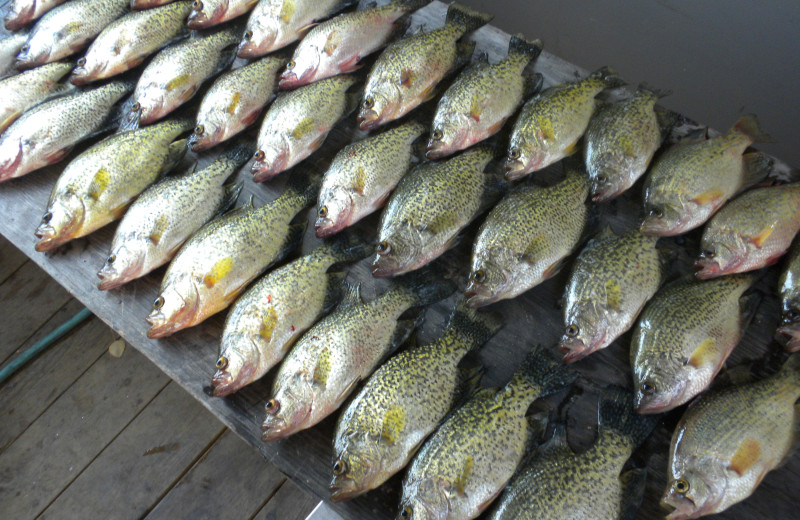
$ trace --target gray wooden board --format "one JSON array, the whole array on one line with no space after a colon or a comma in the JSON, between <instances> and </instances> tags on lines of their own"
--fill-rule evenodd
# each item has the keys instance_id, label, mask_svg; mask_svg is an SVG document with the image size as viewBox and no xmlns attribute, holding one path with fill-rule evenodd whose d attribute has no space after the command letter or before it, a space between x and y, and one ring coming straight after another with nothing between
<instances>
[{"instance_id":1,"label":"gray wooden board","mask_svg":"<svg viewBox=\"0 0 800 520\"><path fill-rule=\"evenodd\" d=\"M316 496L326 498L331 464L330 438L335 416L314 428L277 444L261 443L259 427L263 413L262 403L268 395L270 376L226 399L209 398L207 391L217 353L223 313L194 328L160 341L148 340L144 319L150 309L163 269L109 294L95 290L96 274L108 252L113 225L46 255L33 252L33 233L62 164L0 186L0 231L134 346L140 350L251 445L256 446L266 458ZM517 299L492 306L503 315L507 326L479 353L487 368L484 384L499 385L505 382L532 344L553 345L561 333L561 318L557 305L568 274L568 269ZM773 296L777 274L773 268L759 285L766 295L743 342L733 355L733 362L760 356L767 350L778 318L778 300ZM783 499L782 486L800 473L800 462L796 457L785 467L769 475L754 497L719 518L750 518L758 510L787 511L796 508L798 499ZM611 347L577 364L575 368L596 384L629 384L628 334ZM398 502L398 478L386 486L351 502L331 506L345 518L392 518ZM600 209L600 220L623 232L638 220L640 208L640 188L638 184L628 195ZM366 134L355 131L352 117L335 129L322 149L293 170L324 170L332 155L343 145ZM652 477L640 518L659 518L664 515L657 502L665 481L664 457L667 447L664 441L653 447ZM586 72L546 52L538 60L536 70L544 75L546 86L584 76ZM488 25L471 36L492 61L503 57L507 49L508 35ZM459 246L439 260L463 283L472 239L469 232ZM252 194L258 204L273 199L281 190L286 173L274 183L263 185L252 184L245 167L238 175L245 181L244 201ZM430 307L420 340L425 341L438 335L456 297ZM578 406L570 421L578 445L590 435L595 415L591 402ZM386 281L372 280L366 260L350 268L349 282L361 282L368 298L384 289ZM676 270L687 272L697 248L697 231L680 240ZM445 5L436 1L415 15L415 24L426 23L430 29L443 23ZM683 117L670 138L671 143L699 126ZM305 253L319 244L310 227L302 248ZM378 216L371 217L360 228L369 236L374 236ZM778 162L774 175L785 180L793 173L785 164ZM208 163L218 152L200 155L199 168ZM667 430L673 427L677 418L674 413L665 420ZM417 112L430 112L431 103ZM535 19L529 36L535 37Z\"/></svg>"},{"instance_id":2,"label":"gray wooden board","mask_svg":"<svg viewBox=\"0 0 800 520\"><path fill-rule=\"evenodd\" d=\"M319 500L305 492L291 481L287 480L270 499L258 513L254 516L254 520L304 520L315 510L320 503Z\"/></svg>"},{"instance_id":3,"label":"gray wooden board","mask_svg":"<svg viewBox=\"0 0 800 520\"><path fill-rule=\"evenodd\" d=\"M0 236L0 283L4 282L18 269L29 259L22 252L11 244L5 239Z\"/></svg>"}]
</instances>

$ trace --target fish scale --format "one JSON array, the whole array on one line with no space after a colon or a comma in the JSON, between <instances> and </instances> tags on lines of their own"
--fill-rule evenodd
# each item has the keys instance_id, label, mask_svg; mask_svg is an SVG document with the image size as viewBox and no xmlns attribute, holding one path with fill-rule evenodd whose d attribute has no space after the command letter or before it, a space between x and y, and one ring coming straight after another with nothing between
<instances>
[{"instance_id":1,"label":"fish scale","mask_svg":"<svg viewBox=\"0 0 800 520\"><path fill-rule=\"evenodd\" d=\"M28 35L24 33L12 33L4 37L0 42L0 79L18 74L19 72L15 65L16 56L27 41Z\"/></svg>"},{"instance_id":2,"label":"fish scale","mask_svg":"<svg viewBox=\"0 0 800 520\"><path fill-rule=\"evenodd\" d=\"M55 62L18 74L0 82L0 133L4 130L27 110L53 96L69 92L69 86L59 83L60 79L67 75L72 68L72 63Z\"/></svg>"},{"instance_id":3,"label":"fish scale","mask_svg":"<svg viewBox=\"0 0 800 520\"><path fill-rule=\"evenodd\" d=\"M778 283L782 304L782 322L776 333L775 338L788 350L796 353L800 348L800 312L800 275L800 242L795 241L795 245L791 249Z\"/></svg>"},{"instance_id":4,"label":"fish scale","mask_svg":"<svg viewBox=\"0 0 800 520\"><path fill-rule=\"evenodd\" d=\"M12 0L4 21L5 28L10 31L17 31L43 15L50 10L66 1L64 0Z\"/></svg>"}]
</instances>

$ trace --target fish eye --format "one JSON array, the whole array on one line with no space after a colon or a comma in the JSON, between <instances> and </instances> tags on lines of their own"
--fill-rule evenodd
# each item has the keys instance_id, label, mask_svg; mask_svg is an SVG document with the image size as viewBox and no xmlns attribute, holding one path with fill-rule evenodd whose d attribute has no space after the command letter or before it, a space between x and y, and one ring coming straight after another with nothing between
<instances>
[{"instance_id":1,"label":"fish eye","mask_svg":"<svg viewBox=\"0 0 800 520\"><path fill-rule=\"evenodd\" d=\"M363 102L363 107L367 109L371 109L374 105L375 101L373 96L366 96Z\"/></svg>"},{"instance_id":2,"label":"fish eye","mask_svg":"<svg viewBox=\"0 0 800 520\"><path fill-rule=\"evenodd\" d=\"M131 107L131 111L136 112L140 111L141 109L141 105L139 102L135 102Z\"/></svg>"},{"instance_id":3,"label":"fish eye","mask_svg":"<svg viewBox=\"0 0 800 520\"><path fill-rule=\"evenodd\" d=\"M386 241L382 241L377 244L376 250L379 255L384 255L389 253L391 249L391 248L390 244Z\"/></svg>"},{"instance_id":4,"label":"fish eye","mask_svg":"<svg viewBox=\"0 0 800 520\"><path fill-rule=\"evenodd\" d=\"M114 263L116 259L116 255L112 253L107 257L106 262L107 265L110 265Z\"/></svg>"},{"instance_id":5,"label":"fish eye","mask_svg":"<svg viewBox=\"0 0 800 520\"><path fill-rule=\"evenodd\" d=\"M215 365L217 369L222 370L224 370L228 365L228 359L224 356L220 356Z\"/></svg>"},{"instance_id":6,"label":"fish eye","mask_svg":"<svg viewBox=\"0 0 800 520\"><path fill-rule=\"evenodd\" d=\"M194 0L192 4L192 8L195 10L200 11L203 9L203 4L201 0Z\"/></svg>"},{"instance_id":7,"label":"fish eye","mask_svg":"<svg viewBox=\"0 0 800 520\"><path fill-rule=\"evenodd\" d=\"M21 53L27 53L30 49L30 45L26 43L20 49Z\"/></svg>"},{"instance_id":8,"label":"fish eye","mask_svg":"<svg viewBox=\"0 0 800 520\"><path fill-rule=\"evenodd\" d=\"M437 128L432 133L432 139L437 141L442 139L443 138L443 134L442 130Z\"/></svg>"},{"instance_id":9,"label":"fish eye","mask_svg":"<svg viewBox=\"0 0 800 520\"><path fill-rule=\"evenodd\" d=\"M274 415L278 413L280 409L280 403L275 399L270 399L265 405L265 409L266 413L270 415Z\"/></svg>"},{"instance_id":10,"label":"fish eye","mask_svg":"<svg viewBox=\"0 0 800 520\"><path fill-rule=\"evenodd\" d=\"M520 158L521 154L520 149L516 147L514 147L509 150L508 157L513 160L516 160Z\"/></svg>"},{"instance_id":11,"label":"fish eye","mask_svg":"<svg viewBox=\"0 0 800 520\"><path fill-rule=\"evenodd\" d=\"M664 215L663 209L659 207L652 207L649 211L649 216L657 218L662 218Z\"/></svg>"},{"instance_id":12,"label":"fish eye","mask_svg":"<svg viewBox=\"0 0 800 520\"><path fill-rule=\"evenodd\" d=\"M400 517L405 519L410 518L411 518L413 512L411 508L412 507L406 506L400 513Z\"/></svg>"},{"instance_id":13,"label":"fish eye","mask_svg":"<svg viewBox=\"0 0 800 520\"><path fill-rule=\"evenodd\" d=\"M796 320L799 316L800 318L800 313L793 309L790 309L786 314L789 319L792 320Z\"/></svg>"},{"instance_id":14,"label":"fish eye","mask_svg":"<svg viewBox=\"0 0 800 520\"><path fill-rule=\"evenodd\" d=\"M293 69L296 65L296 64L295 60L290 60L286 65L286 69L289 70Z\"/></svg>"},{"instance_id":15,"label":"fish eye","mask_svg":"<svg viewBox=\"0 0 800 520\"><path fill-rule=\"evenodd\" d=\"M478 283L480 283L484 281L486 277L485 275L485 271L481 269L479 269L472 272L471 276L472 280Z\"/></svg>"},{"instance_id":16,"label":"fish eye","mask_svg":"<svg viewBox=\"0 0 800 520\"><path fill-rule=\"evenodd\" d=\"M645 395L652 395L656 393L656 387L651 382L645 381L640 384L640 388L641 392Z\"/></svg>"},{"instance_id":17,"label":"fish eye","mask_svg":"<svg viewBox=\"0 0 800 520\"><path fill-rule=\"evenodd\" d=\"M82 67L85 66L86 62L86 58L84 57L82 57L78 59L76 63L78 67Z\"/></svg>"},{"instance_id":18,"label":"fish eye","mask_svg":"<svg viewBox=\"0 0 800 520\"><path fill-rule=\"evenodd\" d=\"M675 491L679 494L684 495L690 490L690 485L688 481L684 479L679 479L674 482L673 487Z\"/></svg>"},{"instance_id":19,"label":"fish eye","mask_svg":"<svg viewBox=\"0 0 800 520\"><path fill-rule=\"evenodd\" d=\"M45 213L42 218L42 223L45 224L49 223L51 220L53 216L52 212L49 211Z\"/></svg>"},{"instance_id":20,"label":"fish eye","mask_svg":"<svg viewBox=\"0 0 800 520\"><path fill-rule=\"evenodd\" d=\"M608 179L608 177L604 174L598 174L596 177L597 181L601 183L605 183Z\"/></svg>"},{"instance_id":21,"label":"fish eye","mask_svg":"<svg viewBox=\"0 0 800 520\"><path fill-rule=\"evenodd\" d=\"M710 259L715 257L716 255L715 251L711 249L706 249L701 252L701 257Z\"/></svg>"},{"instance_id":22,"label":"fish eye","mask_svg":"<svg viewBox=\"0 0 800 520\"><path fill-rule=\"evenodd\" d=\"M163 296L159 296L154 300L153 305L154 310L158 310L162 308L165 302L165 300Z\"/></svg>"},{"instance_id":23,"label":"fish eye","mask_svg":"<svg viewBox=\"0 0 800 520\"><path fill-rule=\"evenodd\" d=\"M204 134L204 126L199 124L199 125L196 126L194 130L194 133L199 136Z\"/></svg>"},{"instance_id":24,"label":"fish eye","mask_svg":"<svg viewBox=\"0 0 800 520\"><path fill-rule=\"evenodd\" d=\"M340 459L338 460L337 460L333 466L333 471L334 475L338 476L344 474L347 470L347 466L344 460Z\"/></svg>"},{"instance_id":25,"label":"fish eye","mask_svg":"<svg viewBox=\"0 0 800 520\"><path fill-rule=\"evenodd\" d=\"M318 211L318 213L319 217L324 218L328 215L328 210L327 206L321 206Z\"/></svg>"},{"instance_id":26,"label":"fish eye","mask_svg":"<svg viewBox=\"0 0 800 520\"><path fill-rule=\"evenodd\" d=\"M566 329L565 334L569 337L575 337L579 334L580 330L578 326L574 324L570 324Z\"/></svg>"},{"instance_id":27,"label":"fish eye","mask_svg":"<svg viewBox=\"0 0 800 520\"><path fill-rule=\"evenodd\" d=\"M243 36L245 40L249 40L251 39L253 35L253 31L251 30L246 30L243 35Z\"/></svg>"},{"instance_id":28,"label":"fish eye","mask_svg":"<svg viewBox=\"0 0 800 520\"><path fill-rule=\"evenodd\" d=\"M257 161L263 161L265 158L265 153L263 150L259 150L254 153L254 159Z\"/></svg>"}]
</instances>

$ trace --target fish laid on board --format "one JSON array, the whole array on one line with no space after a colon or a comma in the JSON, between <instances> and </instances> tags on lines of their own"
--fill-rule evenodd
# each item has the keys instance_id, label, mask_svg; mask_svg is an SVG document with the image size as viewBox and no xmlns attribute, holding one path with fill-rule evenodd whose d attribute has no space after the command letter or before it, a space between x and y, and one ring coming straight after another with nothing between
<instances>
[{"instance_id":1,"label":"fish laid on board","mask_svg":"<svg viewBox=\"0 0 800 520\"><path fill-rule=\"evenodd\" d=\"M793 353L800 349L800 242L796 242L788 256L785 268L781 275L779 282L779 290L782 301L782 322L776 333L776 339L783 343L785 348Z\"/></svg>"},{"instance_id":2,"label":"fish laid on board","mask_svg":"<svg viewBox=\"0 0 800 520\"><path fill-rule=\"evenodd\" d=\"M191 4L192 10L188 17L187 26L192 30L203 29L217 25L228 21L247 13L253 9L259 0L193 0Z\"/></svg>"},{"instance_id":3,"label":"fish laid on board","mask_svg":"<svg viewBox=\"0 0 800 520\"><path fill-rule=\"evenodd\" d=\"M50 98L71 91L70 87L59 81L72 70L73 65L68 62L55 62L15 75L0 82L0 132L2 132L28 109Z\"/></svg>"},{"instance_id":4,"label":"fish laid on board","mask_svg":"<svg viewBox=\"0 0 800 520\"><path fill-rule=\"evenodd\" d=\"M10 31L17 31L44 15L48 11L63 3L66 0L13 0L4 20L5 28Z\"/></svg>"},{"instance_id":5,"label":"fish laid on board","mask_svg":"<svg viewBox=\"0 0 800 520\"><path fill-rule=\"evenodd\" d=\"M17 74L16 61L16 57L27 41L28 35L24 33L17 33L5 36L0 42L0 79Z\"/></svg>"}]
</instances>

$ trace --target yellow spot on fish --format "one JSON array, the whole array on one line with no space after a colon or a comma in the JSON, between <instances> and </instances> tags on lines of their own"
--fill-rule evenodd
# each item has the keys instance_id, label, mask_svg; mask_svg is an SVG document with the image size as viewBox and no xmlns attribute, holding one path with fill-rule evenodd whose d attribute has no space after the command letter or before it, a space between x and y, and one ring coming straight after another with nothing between
<instances>
[{"instance_id":1,"label":"yellow spot on fish","mask_svg":"<svg viewBox=\"0 0 800 520\"><path fill-rule=\"evenodd\" d=\"M554 130L552 122L549 118L542 118L538 120L539 126L539 135L542 140L552 140L555 136Z\"/></svg>"},{"instance_id":2,"label":"yellow spot on fish","mask_svg":"<svg viewBox=\"0 0 800 520\"><path fill-rule=\"evenodd\" d=\"M394 444L405 427L406 419L406 415L404 410L395 404L386 413L384 417L381 434L381 438L382 442L389 445Z\"/></svg>"},{"instance_id":3,"label":"yellow spot on fish","mask_svg":"<svg viewBox=\"0 0 800 520\"><path fill-rule=\"evenodd\" d=\"M766 241L772 233L774 229L774 223L768 226L767 226L760 231L756 236L751 239L752 243L757 246L755 247L761 248Z\"/></svg>"},{"instance_id":4,"label":"yellow spot on fish","mask_svg":"<svg viewBox=\"0 0 800 520\"><path fill-rule=\"evenodd\" d=\"M695 350L691 355L689 359L688 364L696 368L704 367L716 361L717 357L717 351L715 339L710 338L703 341Z\"/></svg>"},{"instance_id":5,"label":"yellow spot on fish","mask_svg":"<svg viewBox=\"0 0 800 520\"><path fill-rule=\"evenodd\" d=\"M326 43L323 50L328 56L332 55L342 41L342 37L341 33L337 30L333 30L328 36Z\"/></svg>"},{"instance_id":6,"label":"yellow spot on fish","mask_svg":"<svg viewBox=\"0 0 800 520\"><path fill-rule=\"evenodd\" d=\"M619 313L622 301L622 291L618 282L614 279L606 280L605 288L607 305Z\"/></svg>"},{"instance_id":7,"label":"yellow spot on fish","mask_svg":"<svg viewBox=\"0 0 800 520\"><path fill-rule=\"evenodd\" d=\"M150 241L157 246L168 226L168 217L164 214L160 214L157 218L153 228L149 236Z\"/></svg>"},{"instance_id":8,"label":"yellow spot on fish","mask_svg":"<svg viewBox=\"0 0 800 520\"><path fill-rule=\"evenodd\" d=\"M188 83L191 78L191 74L185 73L177 76L168 82L165 87L166 91L171 91L184 85Z\"/></svg>"},{"instance_id":9,"label":"yellow spot on fish","mask_svg":"<svg viewBox=\"0 0 800 520\"><path fill-rule=\"evenodd\" d=\"M100 168L94 176L88 190L88 196L97 201L101 195L105 192L110 182L110 174L105 168Z\"/></svg>"},{"instance_id":10,"label":"yellow spot on fish","mask_svg":"<svg viewBox=\"0 0 800 520\"><path fill-rule=\"evenodd\" d=\"M408 88L412 83L415 75L413 70L409 69L402 69L400 79L400 84Z\"/></svg>"},{"instance_id":11,"label":"yellow spot on fish","mask_svg":"<svg viewBox=\"0 0 800 520\"><path fill-rule=\"evenodd\" d=\"M83 27L83 23L79 21L75 21L68 24L64 26L60 32L63 34L73 34L77 32L82 31Z\"/></svg>"},{"instance_id":12,"label":"yellow spot on fish","mask_svg":"<svg viewBox=\"0 0 800 520\"><path fill-rule=\"evenodd\" d=\"M267 342L271 341L274 331L277 325L278 319L277 313L273 307L270 307L266 312L263 318L259 332L259 335Z\"/></svg>"},{"instance_id":13,"label":"yellow spot on fish","mask_svg":"<svg viewBox=\"0 0 800 520\"><path fill-rule=\"evenodd\" d=\"M235 111L239 104L241 97L241 93L237 92L232 96L231 102L225 111L230 115L234 115Z\"/></svg>"},{"instance_id":14,"label":"yellow spot on fish","mask_svg":"<svg viewBox=\"0 0 800 520\"><path fill-rule=\"evenodd\" d=\"M329 349L325 347L320 354L313 372L313 383L325 387L331 371L331 354Z\"/></svg>"},{"instance_id":15,"label":"yellow spot on fish","mask_svg":"<svg viewBox=\"0 0 800 520\"><path fill-rule=\"evenodd\" d=\"M460 496L464 496L466 495L465 491L473 472L474 460L471 455L467 457L461 472L457 478L453 483L453 486Z\"/></svg>"},{"instance_id":16,"label":"yellow spot on fish","mask_svg":"<svg viewBox=\"0 0 800 520\"><path fill-rule=\"evenodd\" d=\"M729 468L742 476L759 461L761 453L761 445L758 440L749 438L743 441L736 451L730 462Z\"/></svg>"},{"instance_id":17,"label":"yellow spot on fish","mask_svg":"<svg viewBox=\"0 0 800 520\"><path fill-rule=\"evenodd\" d=\"M694 202L699 205L702 205L714 202L723 197L723 192L719 189L712 189L703 193L702 193L693 199Z\"/></svg>"},{"instance_id":18,"label":"yellow spot on fish","mask_svg":"<svg viewBox=\"0 0 800 520\"><path fill-rule=\"evenodd\" d=\"M203 282L208 288L211 288L228 274L232 270L234 262L231 257L227 257L221 259L216 262L208 274L204 277Z\"/></svg>"},{"instance_id":19,"label":"yellow spot on fish","mask_svg":"<svg viewBox=\"0 0 800 520\"><path fill-rule=\"evenodd\" d=\"M580 139L580 138L567 146L564 150L564 154L568 155L572 155L574 153L578 150L578 143Z\"/></svg>"},{"instance_id":20,"label":"yellow spot on fish","mask_svg":"<svg viewBox=\"0 0 800 520\"><path fill-rule=\"evenodd\" d=\"M367 179L367 175L365 169L362 167L358 167L356 171L353 188L358 194L363 195Z\"/></svg>"},{"instance_id":21,"label":"yellow spot on fish","mask_svg":"<svg viewBox=\"0 0 800 520\"><path fill-rule=\"evenodd\" d=\"M619 138L619 145L624 154L630 157L635 157L635 152L633 142L629 135L624 135Z\"/></svg>"},{"instance_id":22,"label":"yellow spot on fish","mask_svg":"<svg viewBox=\"0 0 800 520\"><path fill-rule=\"evenodd\" d=\"M438 233L456 228L458 225L458 215L453 211L443 211L428 224L427 229L433 233Z\"/></svg>"},{"instance_id":23,"label":"yellow spot on fish","mask_svg":"<svg viewBox=\"0 0 800 520\"><path fill-rule=\"evenodd\" d=\"M314 128L314 121L312 117L307 117L300 122L295 128L292 132L292 136L296 139L300 139L310 131Z\"/></svg>"},{"instance_id":24,"label":"yellow spot on fish","mask_svg":"<svg viewBox=\"0 0 800 520\"><path fill-rule=\"evenodd\" d=\"M289 23L296 9L296 5L294 0L284 0L279 16L280 19L285 23Z\"/></svg>"},{"instance_id":25,"label":"yellow spot on fish","mask_svg":"<svg viewBox=\"0 0 800 520\"><path fill-rule=\"evenodd\" d=\"M476 122L480 122L481 116L486 104L486 97L478 93L475 93L472 98L470 108L470 115Z\"/></svg>"}]
</instances>

